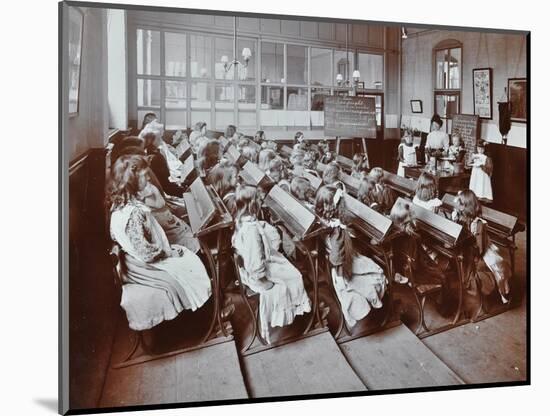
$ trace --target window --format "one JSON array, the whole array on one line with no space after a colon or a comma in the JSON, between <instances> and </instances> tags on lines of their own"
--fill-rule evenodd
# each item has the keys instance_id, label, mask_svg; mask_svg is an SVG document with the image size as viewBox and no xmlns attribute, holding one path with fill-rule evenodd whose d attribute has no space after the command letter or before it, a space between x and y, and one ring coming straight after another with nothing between
<instances>
[{"instance_id":1,"label":"window","mask_svg":"<svg viewBox=\"0 0 550 416\"><path fill-rule=\"evenodd\" d=\"M215 78L218 79L230 80L234 79L234 65L226 72L222 59L229 64L233 61L234 51L233 40L229 38L215 38L215 50L214 54L215 66Z\"/></svg>"},{"instance_id":2,"label":"window","mask_svg":"<svg viewBox=\"0 0 550 416\"><path fill-rule=\"evenodd\" d=\"M266 110L273 109L283 109L284 105L284 87L276 86L271 86L267 85L261 87L261 108Z\"/></svg>"},{"instance_id":3,"label":"window","mask_svg":"<svg viewBox=\"0 0 550 416\"><path fill-rule=\"evenodd\" d=\"M444 40L434 47L434 113L445 119L451 118L455 114L459 114L461 110L462 65L462 46L460 42L453 40Z\"/></svg>"},{"instance_id":4,"label":"window","mask_svg":"<svg viewBox=\"0 0 550 416\"><path fill-rule=\"evenodd\" d=\"M191 35L190 38L190 67L191 77L196 78L207 78L211 77L211 38L205 36Z\"/></svg>"},{"instance_id":5,"label":"window","mask_svg":"<svg viewBox=\"0 0 550 416\"><path fill-rule=\"evenodd\" d=\"M186 77L186 34L172 33L167 32L165 35L165 76L182 77Z\"/></svg>"},{"instance_id":6,"label":"window","mask_svg":"<svg viewBox=\"0 0 550 416\"><path fill-rule=\"evenodd\" d=\"M262 42L261 49L261 76L262 82L269 83L284 83L284 44L279 44L266 42Z\"/></svg>"},{"instance_id":7,"label":"window","mask_svg":"<svg viewBox=\"0 0 550 416\"><path fill-rule=\"evenodd\" d=\"M308 110L308 88L301 88L287 87L287 110L293 111L296 110L303 111Z\"/></svg>"},{"instance_id":8,"label":"window","mask_svg":"<svg viewBox=\"0 0 550 416\"><path fill-rule=\"evenodd\" d=\"M157 31L137 29L137 74L142 75L160 75L160 32Z\"/></svg>"},{"instance_id":9,"label":"window","mask_svg":"<svg viewBox=\"0 0 550 416\"><path fill-rule=\"evenodd\" d=\"M320 85L329 86L333 84L331 70L332 62L332 51L328 49L311 48L311 85Z\"/></svg>"},{"instance_id":10,"label":"window","mask_svg":"<svg viewBox=\"0 0 550 416\"><path fill-rule=\"evenodd\" d=\"M366 89L383 89L384 71L384 59L383 55L377 54L358 53L357 56L358 60L357 67L361 75L361 81L364 82Z\"/></svg>"},{"instance_id":11,"label":"window","mask_svg":"<svg viewBox=\"0 0 550 416\"><path fill-rule=\"evenodd\" d=\"M287 45L287 83L290 84L306 85L308 82L308 52L307 47L291 45Z\"/></svg>"},{"instance_id":12,"label":"window","mask_svg":"<svg viewBox=\"0 0 550 416\"><path fill-rule=\"evenodd\" d=\"M334 51L334 74L333 85L337 84L336 83L336 78L338 74L342 75L344 81L351 80L352 71L353 65L353 53L344 51Z\"/></svg>"},{"instance_id":13,"label":"window","mask_svg":"<svg viewBox=\"0 0 550 416\"><path fill-rule=\"evenodd\" d=\"M160 80L138 79L137 92L137 101L138 107L160 107Z\"/></svg>"}]
</instances>

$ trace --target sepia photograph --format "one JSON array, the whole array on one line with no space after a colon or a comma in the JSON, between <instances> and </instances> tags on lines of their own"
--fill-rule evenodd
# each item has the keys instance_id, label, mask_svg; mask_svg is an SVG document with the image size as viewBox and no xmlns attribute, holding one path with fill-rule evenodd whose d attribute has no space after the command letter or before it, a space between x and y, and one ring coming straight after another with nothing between
<instances>
[{"instance_id":1,"label":"sepia photograph","mask_svg":"<svg viewBox=\"0 0 550 416\"><path fill-rule=\"evenodd\" d=\"M61 219L60 301L60 413L87 413L342 397L455 389L528 385L530 381L529 345L530 31L511 30L371 21L323 17L264 14L207 10L63 1L59 5Z\"/></svg>"}]
</instances>

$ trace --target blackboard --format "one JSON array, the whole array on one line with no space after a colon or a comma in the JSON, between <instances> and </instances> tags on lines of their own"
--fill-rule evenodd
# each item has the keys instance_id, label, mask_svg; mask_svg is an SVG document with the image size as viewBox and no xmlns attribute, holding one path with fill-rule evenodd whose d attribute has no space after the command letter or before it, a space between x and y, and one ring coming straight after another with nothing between
<instances>
[{"instance_id":1,"label":"blackboard","mask_svg":"<svg viewBox=\"0 0 550 416\"><path fill-rule=\"evenodd\" d=\"M469 160L471 155L476 152L476 146L480 136L480 123L479 116L475 115L457 114L452 116L452 132L459 132L462 138L466 152L465 160Z\"/></svg>"},{"instance_id":2,"label":"blackboard","mask_svg":"<svg viewBox=\"0 0 550 416\"><path fill-rule=\"evenodd\" d=\"M376 138L376 112L375 97L331 96L326 96L324 103L324 130L325 136L346 137L353 137Z\"/></svg>"}]
</instances>

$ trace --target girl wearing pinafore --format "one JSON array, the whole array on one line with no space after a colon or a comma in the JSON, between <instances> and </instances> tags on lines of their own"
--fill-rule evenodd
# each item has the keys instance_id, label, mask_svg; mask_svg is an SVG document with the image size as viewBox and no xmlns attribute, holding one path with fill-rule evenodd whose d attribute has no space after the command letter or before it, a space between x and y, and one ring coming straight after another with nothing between
<instances>
[{"instance_id":1,"label":"girl wearing pinafore","mask_svg":"<svg viewBox=\"0 0 550 416\"><path fill-rule=\"evenodd\" d=\"M203 264L197 255L182 245L171 245L164 231L152 214L150 209L138 200L137 193L145 188L149 182L147 161L143 157L136 155L127 155L118 159L113 169L109 201L111 206L110 230L111 238L121 246L124 257L123 280L121 305L126 312L130 327L135 330L149 329L163 321L172 319L185 309L195 310L201 307L211 296L211 286L209 277ZM154 301L143 302L143 287L148 287L148 298Z\"/></svg>"},{"instance_id":2,"label":"girl wearing pinafore","mask_svg":"<svg viewBox=\"0 0 550 416\"><path fill-rule=\"evenodd\" d=\"M404 141L399 145L398 150L398 156L399 164L397 174L400 176L405 177L405 166L412 166L416 165L417 161L416 152L416 148L413 143L413 139L410 132L406 132L404 137Z\"/></svg>"},{"instance_id":3,"label":"girl wearing pinafore","mask_svg":"<svg viewBox=\"0 0 550 416\"><path fill-rule=\"evenodd\" d=\"M473 191L479 200L490 202L493 200L493 195L491 182L492 168L492 161L485 153L485 143L480 143L477 147L477 153L472 156L472 171L469 185L469 189Z\"/></svg>"},{"instance_id":4,"label":"girl wearing pinafore","mask_svg":"<svg viewBox=\"0 0 550 416\"><path fill-rule=\"evenodd\" d=\"M269 224L256 218L260 210L255 187L247 186L239 186L236 191L236 229L232 239L232 244L242 263L237 265L242 282L253 291L260 294L259 312L260 320L260 333L263 339L270 343L269 327L282 327L292 324L296 316L311 312L311 303L304 286L301 273L278 251L281 241L277 230Z\"/></svg>"},{"instance_id":5,"label":"girl wearing pinafore","mask_svg":"<svg viewBox=\"0 0 550 416\"><path fill-rule=\"evenodd\" d=\"M497 287L503 303L509 303L508 296L510 292L510 283L512 275L510 263L502 253L500 248L490 240L487 229L487 222L480 217L481 213L481 206L474 192L470 190L465 190L460 192L455 199L456 208L452 214L452 219L457 223L461 224L473 234L476 238L477 258L475 262L476 268L473 272L476 273L481 284L481 290L483 294L488 295Z\"/></svg>"},{"instance_id":6,"label":"girl wearing pinafore","mask_svg":"<svg viewBox=\"0 0 550 416\"><path fill-rule=\"evenodd\" d=\"M348 228L342 221L345 215L345 208L342 190L331 186L323 186L317 193L315 204L317 214L327 221L331 231L325 239L325 246L330 264L331 276L335 290L348 326L353 327L360 320L367 316L372 308L378 309L382 307L382 299L386 289L387 281L382 269L371 259L355 252L351 241L351 237Z\"/></svg>"}]
</instances>

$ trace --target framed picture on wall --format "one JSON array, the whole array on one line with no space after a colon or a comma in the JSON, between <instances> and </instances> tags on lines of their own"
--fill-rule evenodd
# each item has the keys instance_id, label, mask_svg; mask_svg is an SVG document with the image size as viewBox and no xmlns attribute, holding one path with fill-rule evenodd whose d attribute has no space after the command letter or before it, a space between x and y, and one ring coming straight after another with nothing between
<instances>
[{"instance_id":1,"label":"framed picture on wall","mask_svg":"<svg viewBox=\"0 0 550 416\"><path fill-rule=\"evenodd\" d=\"M410 100L411 112L414 113L421 113L423 112L422 101L420 100Z\"/></svg>"},{"instance_id":2,"label":"framed picture on wall","mask_svg":"<svg viewBox=\"0 0 550 416\"><path fill-rule=\"evenodd\" d=\"M492 119L492 68L479 68L477 69L473 69L473 90L474 110L474 114L479 116L482 119Z\"/></svg>"},{"instance_id":3,"label":"framed picture on wall","mask_svg":"<svg viewBox=\"0 0 550 416\"><path fill-rule=\"evenodd\" d=\"M79 102L79 94L82 52L83 26L84 15L78 7L70 7L68 14L69 19L68 26L68 50L69 55L68 58L69 69L68 73L69 85L69 114L70 116L78 114Z\"/></svg>"},{"instance_id":4,"label":"framed picture on wall","mask_svg":"<svg viewBox=\"0 0 550 416\"><path fill-rule=\"evenodd\" d=\"M512 122L519 122L526 123L527 119L527 82L526 78L512 78L508 80L508 102L510 103L511 119Z\"/></svg>"}]
</instances>

